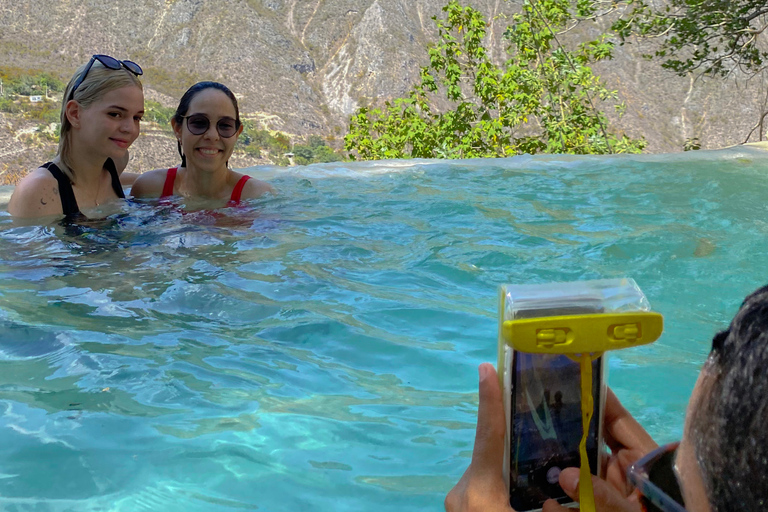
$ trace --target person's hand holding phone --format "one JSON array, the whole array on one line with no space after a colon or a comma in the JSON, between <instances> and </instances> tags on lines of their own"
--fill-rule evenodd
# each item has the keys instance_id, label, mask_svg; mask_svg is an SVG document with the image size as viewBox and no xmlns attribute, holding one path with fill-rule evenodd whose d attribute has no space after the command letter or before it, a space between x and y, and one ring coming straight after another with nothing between
<instances>
[{"instance_id":1,"label":"person's hand holding phone","mask_svg":"<svg viewBox=\"0 0 768 512\"><path fill-rule=\"evenodd\" d=\"M622 405L609 387L606 397L606 404L604 414L604 429L606 442L611 449L611 453L607 460L605 480L592 476L596 508L598 512L638 512L642 510L636 493L627 479L627 470L632 463L658 446L638 422ZM560 473L559 482L564 491L574 500L578 500L578 486L579 472L578 468L567 468ZM571 512L574 510L561 506L552 499L544 504L542 512Z\"/></svg>"},{"instance_id":2,"label":"person's hand holding phone","mask_svg":"<svg viewBox=\"0 0 768 512\"><path fill-rule=\"evenodd\" d=\"M509 503L509 494L503 479L502 470L503 465L506 423L502 399L502 393L495 368L490 363L482 363L479 368L479 403L475 442L471 462L461 479L448 494L445 500L445 508L447 512L514 512Z\"/></svg>"},{"instance_id":3,"label":"person's hand holding phone","mask_svg":"<svg viewBox=\"0 0 768 512\"><path fill-rule=\"evenodd\" d=\"M596 512L642 512L643 510L636 496L625 497L616 489L606 481L593 475L592 478L595 508ZM567 468L560 473L559 482L562 488L575 502L579 496L578 486L579 468ZM542 508L542 512L573 512L579 509L568 508L559 504L556 500L550 499L545 502Z\"/></svg>"},{"instance_id":4,"label":"person's hand holding phone","mask_svg":"<svg viewBox=\"0 0 768 512\"><path fill-rule=\"evenodd\" d=\"M605 440L611 450L606 466L605 480L623 496L629 496L633 489L627 478L627 470L629 466L640 458L658 447L651 437L630 413L623 406L609 387L606 399L606 404L604 416L604 424Z\"/></svg>"},{"instance_id":5,"label":"person's hand holding phone","mask_svg":"<svg viewBox=\"0 0 768 512\"><path fill-rule=\"evenodd\" d=\"M445 500L445 507L448 512L499 511L514 512L509 503L509 497L502 474L505 429L506 429L501 390L495 369L490 363L480 364L479 400L478 417L475 442L471 463L459 482L448 494ZM639 512L641 507L626 478L626 470L630 464L657 446L650 436L621 404L610 388L606 397L604 420L605 438L612 452L608 460L605 480L592 476L596 507L599 512ZM567 468L560 473L559 482L564 491L574 500L578 499L579 468ZM570 508L563 507L554 500L548 500L543 507L543 512L573 512Z\"/></svg>"}]
</instances>

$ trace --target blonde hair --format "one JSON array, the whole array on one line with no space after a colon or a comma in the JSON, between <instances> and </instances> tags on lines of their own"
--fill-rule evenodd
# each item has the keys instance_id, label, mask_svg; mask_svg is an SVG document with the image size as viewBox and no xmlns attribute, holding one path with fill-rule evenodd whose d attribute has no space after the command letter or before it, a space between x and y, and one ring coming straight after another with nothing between
<instances>
[{"instance_id":1,"label":"blonde hair","mask_svg":"<svg viewBox=\"0 0 768 512\"><path fill-rule=\"evenodd\" d=\"M87 75L72 96L72 89L88 65L80 66L69 82L63 95L60 119L61 124L59 144L57 154L62 164L61 169L74 184L75 174L72 164L72 125L66 115L66 105L71 100L75 100L81 107L86 108L103 97L107 93L113 90L132 85L143 89L139 78L124 68L116 70L105 67L101 62L95 60Z\"/></svg>"}]
</instances>

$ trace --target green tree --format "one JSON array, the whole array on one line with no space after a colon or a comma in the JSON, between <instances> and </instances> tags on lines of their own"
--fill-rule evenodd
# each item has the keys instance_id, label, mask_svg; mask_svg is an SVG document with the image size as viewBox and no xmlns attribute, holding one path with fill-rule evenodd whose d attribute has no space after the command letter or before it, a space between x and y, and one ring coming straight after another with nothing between
<instances>
[{"instance_id":1,"label":"green tree","mask_svg":"<svg viewBox=\"0 0 768 512\"><path fill-rule=\"evenodd\" d=\"M655 38L661 42L654 55L663 60L662 66L682 75L693 72L725 77L735 69L754 72L762 70L768 58L768 49L760 43L760 37L768 26L768 3L764 0L670 0L657 9L645 0L628 0L625 14L612 26L623 42L634 36Z\"/></svg>"},{"instance_id":2,"label":"green tree","mask_svg":"<svg viewBox=\"0 0 768 512\"><path fill-rule=\"evenodd\" d=\"M282 155L287 152L290 145L290 140L288 136L280 132L271 132L268 130L258 128L253 121L246 119L242 121L243 125L243 131L238 139L236 148L243 150L249 155L259 158L263 157L262 150L268 152L271 160L279 165L283 164L287 165L288 160Z\"/></svg>"},{"instance_id":3,"label":"green tree","mask_svg":"<svg viewBox=\"0 0 768 512\"><path fill-rule=\"evenodd\" d=\"M342 161L344 160L344 156L338 153L331 148L324 144L323 145L315 148L314 155L314 162L321 163L326 163Z\"/></svg>"},{"instance_id":4,"label":"green tree","mask_svg":"<svg viewBox=\"0 0 768 512\"><path fill-rule=\"evenodd\" d=\"M150 121L158 124L164 131L172 131L171 119L175 116L175 108L171 107L164 107L158 102L150 100L145 100L145 114L143 119L146 121Z\"/></svg>"},{"instance_id":5,"label":"green tree","mask_svg":"<svg viewBox=\"0 0 768 512\"><path fill-rule=\"evenodd\" d=\"M302 145L295 145L293 150L295 161L298 165L307 165L313 161L314 153L313 149L311 147Z\"/></svg>"},{"instance_id":6,"label":"green tree","mask_svg":"<svg viewBox=\"0 0 768 512\"><path fill-rule=\"evenodd\" d=\"M321 136L317 135L310 135L307 139L306 144L297 144L293 146L294 160L297 165L306 165L314 163L323 163L334 162L343 160L343 156L336 152L328 146Z\"/></svg>"},{"instance_id":7,"label":"green tree","mask_svg":"<svg viewBox=\"0 0 768 512\"><path fill-rule=\"evenodd\" d=\"M0 98L0 111L8 113L20 113L23 111L20 105L11 99L9 98Z\"/></svg>"},{"instance_id":8,"label":"green tree","mask_svg":"<svg viewBox=\"0 0 768 512\"><path fill-rule=\"evenodd\" d=\"M574 13L568 0L526 0L505 33L508 60L501 67L493 63L485 46L487 24L481 12L452 0L443 10L447 19L435 19L439 40L429 51L429 64L421 70L421 80L406 97L386 102L383 108L361 108L351 117L349 131L345 138L345 148L353 159L405 158L410 157L443 158L498 157L524 153L557 153L596 154L641 151L646 142L610 132L606 115L595 104L613 106L621 112L624 106L617 101L617 92L606 89L588 65L611 57L613 45L605 36L579 45L570 52L557 37L578 17L593 16L593 5L585 0L577 0ZM447 104L449 108L439 109L439 104Z\"/></svg>"},{"instance_id":9,"label":"green tree","mask_svg":"<svg viewBox=\"0 0 768 512\"><path fill-rule=\"evenodd\" d=\"M326 146L325 142L321 136L314 134L308 137L307 144L311 148L315 149Z\"/></svg>"},{"instance_id":10,"label":"green tree","mask_svg":"<svg viewBox=\"0 0 768 512\"><path fill-rule=\"evenodd\" d=\"M63 91L66 85L61 79L49 73L36 70L28 70L19 68L0 66L0 78L3 82L4 93L7 95L41 95L45 93L46 89L50 93Z\"/></svg>"}]
</instances>

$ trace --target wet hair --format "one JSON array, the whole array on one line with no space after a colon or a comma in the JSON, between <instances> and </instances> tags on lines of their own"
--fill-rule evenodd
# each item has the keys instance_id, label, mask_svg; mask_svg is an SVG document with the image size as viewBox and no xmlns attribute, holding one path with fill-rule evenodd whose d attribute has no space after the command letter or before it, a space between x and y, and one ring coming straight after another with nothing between
<instances>
[{"instance_id":1,"label":"wet hair","mask_svg":"<svg viewBox=\"0 0 768 512\"><path fill-rule=\"evenodd\" d=\"M177 108L173 118L178 126L182 126L185 117L189 110L190 105L195 96L199 93L207 89L215 89L221 91L231 100L236 112L236 127L239 128L241 124L238 102L235 96L229 88L219 82L209 81L203 81L195 84L188 89L182 97ZM186 158L182 150L181 142L177 141L178 152L182 160L180 167L186 167Z\"/></svg>"},{"instance_id":2,"label":"wet hair","mask_svg":"<svg viewBox=\"0 0 768 512\"><path fill-rule=\"evenodd\" d=\"M761 511L768 508L768 286L759 289L747 297L727 330L717 334L713 340L713 349L703 369L711 375L697 406L691 414L689 430L710 503L714 511Z\"/></svg>"},{"instance_id":3,"label":"wet hair","mask_svg":"<svg viewBox=\"0 0 768 512\"><path fill-rule=\"evenodd\" d=\"M75 173L72 163L72 125L66 115L66 104L73 99L83 108L87 108L106 94L113 90L132 85L142 88L142 84L136 75L121 67L118 71L104 67L97 59L93 64L84 80L77 89L72 97L72 89L88 64L81 65L70 80L63 95L60 118L61 124L59 143L57 152L62 164L62 170L74 184L75 180Z\"/></svg>"}]
</instances>

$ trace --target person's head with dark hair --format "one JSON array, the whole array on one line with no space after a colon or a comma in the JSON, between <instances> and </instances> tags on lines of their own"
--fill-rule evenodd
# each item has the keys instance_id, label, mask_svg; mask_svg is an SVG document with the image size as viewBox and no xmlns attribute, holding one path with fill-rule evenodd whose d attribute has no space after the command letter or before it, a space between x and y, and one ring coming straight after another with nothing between
<instances>
[{"instance_id":1,"label":"person's head with dark hair","mask_svg":"<svg viewBox=\"0 0 768 512\"><path fill-rule=\"evenodd\" d=\"M712 351L702 370L690 401L681 450L689 449L697 462L710 507L719 512L731 510L746 511L765 510L768 506L768 287L763 287L747 297L727 330L714 336Z\"/></svg>"},{"instance_id":2,"label":"person's head with dark hair","mask_svg":"<svg viewBox=\"0 0 768 512\"><path fill-rule=\"evenodd\" d=\"M171 121L181 161L179 166L166 169L159 169L145 173L137 179L132 188L133 197L144 198L179 196L219 201L229 199L229 204L237 204L242 199L256 198L267 192L274 192L273 188L264 182L236 172L229 168L229 162L240 134L243 130L237 99L229 88L219 82L205 81L192 85L182 97Z\"/></svg>"},{"instance_id":3,"label":"person's head with dark hair","mask_svg":"<svg viewBox=\"0 0 768 512\"><path fill-rule=\"evenodd\" d=\"M177 108L173 118L174 129L177 134L177 144L179 153L182 159L181 167L186 167L186 155L183 149L182 144L181 128L184 123L184 120L189 118L191 104L196 97L205 91L210 90L219 91L228 98L234 109L234 127L238 136L240 132L241 123L238 103L236 98L229 88L220 83L211 81L203 81L195 84L188 89L182 97Z\"/></svg>"}]
</instances>

